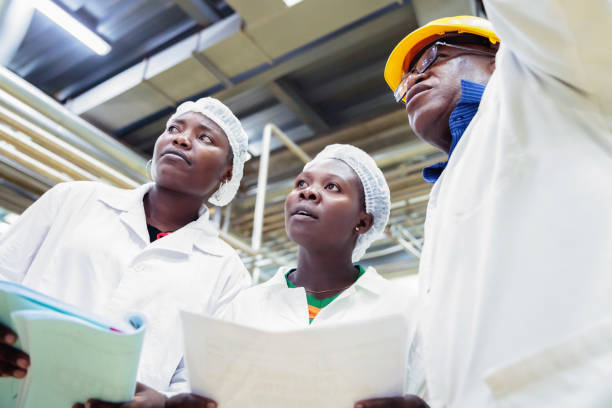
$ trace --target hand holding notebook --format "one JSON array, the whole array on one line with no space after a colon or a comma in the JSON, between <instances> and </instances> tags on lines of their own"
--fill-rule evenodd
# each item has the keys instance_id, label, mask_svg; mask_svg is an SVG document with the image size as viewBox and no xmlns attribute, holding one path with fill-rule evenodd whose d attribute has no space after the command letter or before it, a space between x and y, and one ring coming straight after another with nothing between
<instances>
[{"instance_id":1,"label":"hand holding notebook","mask_svg":"<svg viewBox=\"0 0 612 408\"><path fill-rule=\"evenodd\" d=\"M7 335L17 334L17 341L12 345L4 344L0 346L9 351L5 356L5 360L11 359L19 366L15 357L24 355L16 353L15 347L30 355L30 364L24 379L0 378L0 406L9 408L70 407L73 403L91 398L97 398L112 402L132 400L136 384L136 376L144 332L142 318L136 315L128 316L125 322L109 323L100 318L15 283L0 281L0 324L11 328ZM13 368L5 361L5 373ZM3 341L7 343L6 332Z\"/></svg>"},{"instance_id":2,"label":"hand holding notebook","mask_svg":"<svg viewBox=\"0 0 612 408\"><path fill-rule=\"evenodd\" d=\"M28 355L22 351L14 347L14 345L17 341L17 334L9 327L0 324L0 376L5 377L24 378L30 363Z\"/></svg>"}]
</instances>

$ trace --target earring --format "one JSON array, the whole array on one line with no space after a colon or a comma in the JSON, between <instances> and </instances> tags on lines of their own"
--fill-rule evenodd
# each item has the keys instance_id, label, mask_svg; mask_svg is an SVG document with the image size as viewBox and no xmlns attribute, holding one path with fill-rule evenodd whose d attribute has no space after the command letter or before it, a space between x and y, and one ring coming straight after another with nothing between
<instances>
[{"instance_id":1,"label":"earring","mask_svg":"<svg viewBox=\"0 0 612 408\"><path fill-rule=\"evenodd\" d=\"M359 227L357 225L355 228L355 231L359 231Z\"/></svg>"}]
</instances>

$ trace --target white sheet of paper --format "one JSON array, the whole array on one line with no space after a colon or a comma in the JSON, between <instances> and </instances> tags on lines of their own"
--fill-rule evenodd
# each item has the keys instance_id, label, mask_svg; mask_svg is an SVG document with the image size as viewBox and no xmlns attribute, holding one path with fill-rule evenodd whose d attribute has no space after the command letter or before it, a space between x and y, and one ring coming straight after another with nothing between
<instances>
[{"instance_id":1,"label":"white sheet of paper","mask_svg":"<svg viewBox=\"0 0 612 408\"><path fill-rule=\"evenodd\" d=\"M362 399L402 395L405 378L408 346L406 320L402 315L390 316L334 326L311 327L306 329L283 332L267 332L183 311L182 316L185 344L185 361L188 371L192 391L216 400L222 408L297 408L302 407L333 408L352 407L355 402Z\"/></svg>"}]
</instances>

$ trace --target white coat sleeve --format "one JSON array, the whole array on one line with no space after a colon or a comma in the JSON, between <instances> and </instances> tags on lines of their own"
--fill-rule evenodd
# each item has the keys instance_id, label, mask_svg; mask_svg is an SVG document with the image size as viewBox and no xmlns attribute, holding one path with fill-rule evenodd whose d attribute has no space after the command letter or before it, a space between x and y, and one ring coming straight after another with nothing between
<instances>
[{"instance_id":1,"label":"white coat sleeve","mask_svg":"<svg viewBox=\"0 0 612 408\"><path fill-rule=\"evenodd\" d=\"M9 231L0 237L0 279L22 283L30 266L40 247L44 241L63 200L67 196L68 186L63 183L57 185L46 192L23 213Z\"/></svg>"},{"instance_id":2,"label":"white coat sleeve","mask_svg":"<svg viewBox=\"0 0 612 408\"><path fill-rule=\"evenodd\" d=\"M612 107L604 103L612 93L612 76L609 71L612 64L612 55L609 37L612 24L612 2L608 0L586 0L582 1L570 0L484 0L487 14L501 40L502 47L508 48L518 60L536 75L549 75L572 87L589 95L598 95L600 99L600 107L608 113L612 112Z\"/></svg>"},{"instance_id":3,"label":"white coat sleeve","mask_svg":"<svg viewBox=\"0 0 612 408\"><path fill-rule=\"evenodd\" d=\"M211 308L210 314L215 317L220 318L225 315L225 310L235 297L242 291L250 287L252 282L251 277L237 254L235 254L229 258L224 267L226 273L222 274L226 276L223 282L220 283L218 292L214 299L214 303Z\"/></svg>"}]
</instances>

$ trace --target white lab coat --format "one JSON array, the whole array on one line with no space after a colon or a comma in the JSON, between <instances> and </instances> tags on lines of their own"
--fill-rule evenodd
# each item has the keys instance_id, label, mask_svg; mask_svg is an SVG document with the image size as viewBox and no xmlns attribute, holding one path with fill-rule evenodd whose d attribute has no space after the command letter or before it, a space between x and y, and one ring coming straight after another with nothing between
<instances>
[{"instance_id":1,"label":"white lab coat","mask_svg":"<svg viewBox=\"0 0 612 408\"><path fill-rule=\"evenodd\" d=\"M208 210L204 209L199 218L162 239L150 243L146 225L143 197L153 184L148 184L133 190L124 190L94 182L72 182L56 185L25 211L13 228L0 238L0 278L18 282L99 315L120 320L129 312L140 312L146 317L148 325L142 351L138 380L161 391L167 391L182 354L182 343L179 309L213 315L219 312L241 290L250 285L250 277L235 251L218 238L218 233L208 219ZM174 391L186 391L186 384L182 388Z\"/></svg>"},{"instance_id":2,"label":"white lab coat","mask_svg":"<svg viewBox=\"0 0 612 408\"><path fill-rule=\"evenodd\" d=\"M422 367L418 366L418 345L413 339L415 324L415 313L417 293L410 292L408 287L398 285L380 276L373 267L368 267L365 272L359 279L319 312L310 325L306 293L303 287L288 288L285 276L291 267L281 267L270 280L241 292L223 312L222 317L226 320L264 330L277 331L315 327L395 314L402 314L406 317L409 329L410 349L408 380L406 387L412 392L424 393L423 373Z\"/></svg>"},{"instance_id":3,"label":"white lab coat","mask_svg":"<svg viewBox=\"0 0 612 408\"><path fill-rule=\"evenodd\" d=\"M488 15L501 39L495 71L485 91L478 112L455 149L446 169L431 191L425 226L425 239L420 268L421 333L428 390L432 407L612 407L612 222L612 47L609 40L612 23L612 3L608 0L575 1L561 0L491 0L484 2Z\"/></svg>"}]
</instances>

